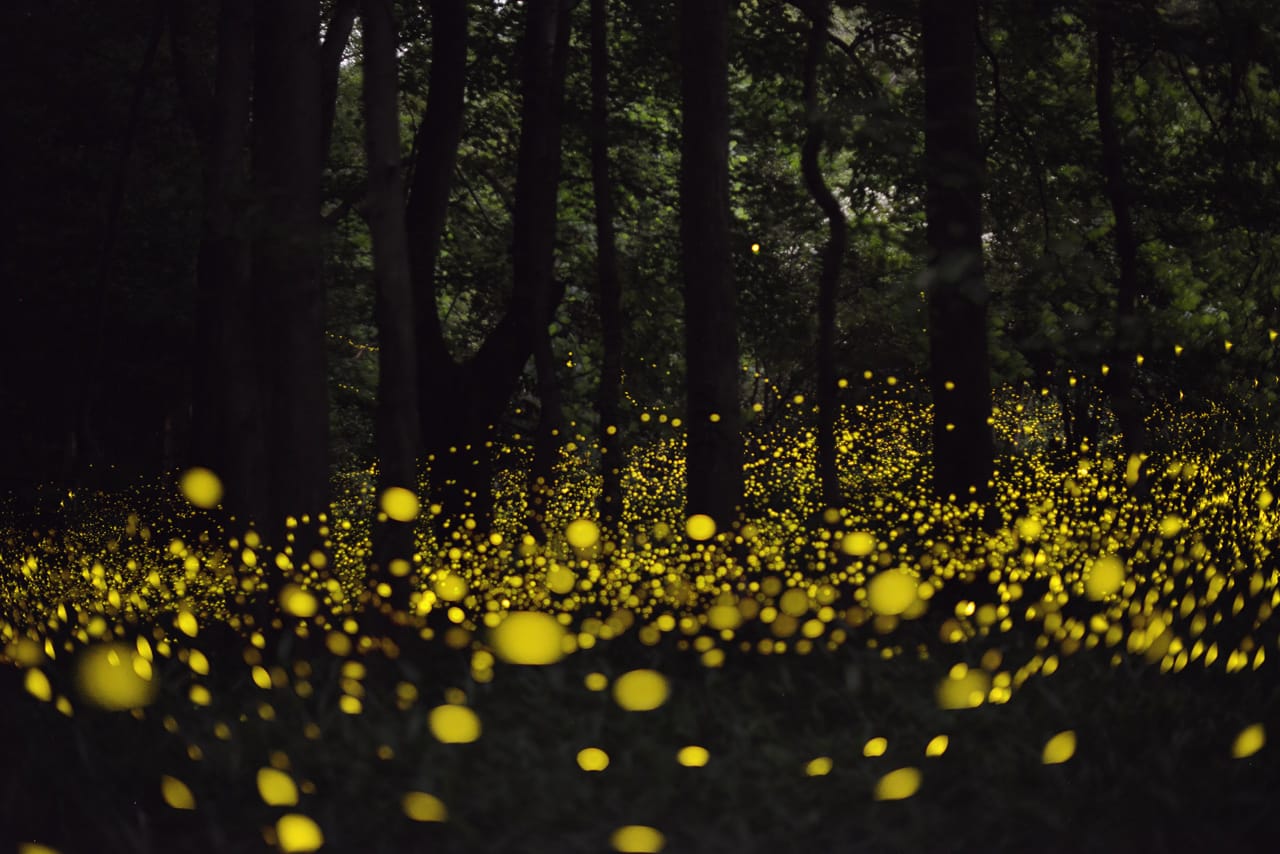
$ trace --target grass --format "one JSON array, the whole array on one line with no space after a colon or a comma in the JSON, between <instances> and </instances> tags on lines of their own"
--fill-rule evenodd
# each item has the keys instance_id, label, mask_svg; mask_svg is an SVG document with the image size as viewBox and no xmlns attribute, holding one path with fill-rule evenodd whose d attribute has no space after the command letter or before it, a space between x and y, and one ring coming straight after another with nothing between
<instances>
[{"instance_id":1,"label":"grass","mask_svg":"<svg viewBox=\"0 0 1280 854\"><path fill-rule=\"evenodd\" d=\"M681 530L678 446L663 432L633 454L627 535L613 544L533 546L521 539L519 491L506 487L493 539L439 541L425 529L405 626L376 630L362 607L369 493L354 476L335 504L328 567L292 574L319 612L275 601L277 627L253 639L227 625L225 605L274 553L225 536L191 537L200 512L150 496L81 497L56 532L12 530L3 538L0 682L0 851L193 851L306 850L310 841L277 822L290 813L313 821L327 851L605 851L629 846L615 831L630 824L657 828L668 851L1097 851L1271 850L1271 812L1280 782L1270 745L1244 745L1241 732L1275 731L1277 634L1271 611L1280 598L1274 555L1276 451L1265 441L1238 453L1213 448L1203 432L1210 419L1167 413L1142 477L1108 448L1064 462L1046 449L1053 422L1010 395L996 417L1004 451L992 534L929 498L922 409L900 394L869 404L843 431L848 508L824 519L814 504L810 438L798 418L752 440L747 527L702 541ZM565 658L542 667L507 663L533 635L504 645L488 629L514 610L562 614ZM651 711L627 711L613 696L620 675L641 668L663 674L670 696ZM590 464L568 456L554 530L563 530L591 506ZM474 742L443 743L431 710L450 704L472 709L483 727ZM281 769L297 787L297 803L268 805L256 782L261 768ZM403 806L408 792L430 793L447 809L447 821L411 821ZM876 799L887 775L909 767L920 775L896 800ZM576 757L589 746L608 754L607 769L584 772ZM675 757L688 744L708 750L706 767L684 767ZM1046 764L1046 743L1069 731L1075 746ZM125 671L91 657L116 642ZM101 707L129 689L142 692L118 712ZM1100 582L1104 556L1117 559L1121 577Z\"/></svg>"}]
</instances>

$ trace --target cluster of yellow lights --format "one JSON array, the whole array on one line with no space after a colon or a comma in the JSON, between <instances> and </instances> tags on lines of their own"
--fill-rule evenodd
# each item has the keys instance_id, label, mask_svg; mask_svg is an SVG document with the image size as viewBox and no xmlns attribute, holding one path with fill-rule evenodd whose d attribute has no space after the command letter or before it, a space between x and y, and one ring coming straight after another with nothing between
<instances>
[{"instance_id":1,"label":"cluster of yellow lights","mask_svg":"<svg viewBox=\"0 0 1280 854\"><path fill-rule=\"evenodd\" d=\"M1009 397L991 419L999 442L1018 449L996 474L996 503L985 511L933 499L926 448L930 412L894 383L899 394L869 398L838 423L837 446L847 491L860 497L856 507L832 509L820 506L809 405L800 397L772 434L747 438L746 505L741 522L725 528L708 515L679 513L684 466L681 440L668 436L633 450L626 464L627 501L621 529L605 532L593 517L595 497L585 462L566 455L563 493L551 509L545 544L528 535L521 477L499 478L495 523L486 531L468 519L443 528L428 523L442 508L423 503L424 490L396 486L377 495L359 478L315 525L324 546L305 552L288 541L271 548L252 530L232 536L160 533L193 528L104 510L100 527L8 542L3 555L23 605L0 613L0 659L23 668L27 693L71 716L77 702L111 711L140 710L156 702L165 680L176 680L191 705L208 708L216 701L206 683L212 666L239 667L200 649L211 626L228 624L245 638L245 682L262 693L255 715L269 721L283 692L314 700L320 662L274 660L272 638L292 634L336 661L334 705L348 716L364 713L367 657L399 654L371 627L374 604L391 601L393 620L429 642L465 657L475 684L491 682L504 667L543 667L629 634L646 647L669 645L714 670L743 655L802 655L859 643L888 659L910 654L950 662L934 691L940 709L960 710L1008 702L1028 680L1051 677L1069 656L1084 653L1144 661L1168 673L1202 666L1232 673L1262 669L1276 643L1280 580L1270 560L1280 527L1274 496L1280 457L1271 447L1234 460L1197 442L1213 418L1176 417L1178 453L1124 460L1108 449L1085 448L1066 465L1052 447L1044 396ZM650 712L679 701L679 684L655 669L587 674L582 689L606 693L625 712ZM410 591L397 603L387 582L366 577L372 507L386 520L416 525L416 554L389 569ZM454 689L425 714L428 732L441 744L465 745L482 738L482 720L464 692ZM177 481L187 521L220 507L224 487L215 473L196 467ZM287 813L264 833L282 851L312 851L325 843L319 823L301 813ZM275 764L256 770L258 796L269 807L305 807L305 785ZM881 774L869 795L880 802L914 797L925 781L921 769L909 765ZM656 827L628 824L609 840L616 851L660 851L666 839ZM436 795L416 790L403 794L402 813L415 822L445 822L449 811ZM1043 743L1045 765L1068 763L1078 750L1075 730L1064 730ZM197 809L197 794L177 777L163 776L160 795L173 810ZM1241 730L1229 753L1243 759L1265 748L1265 729L1257 723ZM604 773L611 763L604 747L582 746L575 757L582 771ZM681 767L701 768L713 759L707 748L691 743L674 754ZM402 681L393 702L405 712L422 701L420 686ZM810 778L831 775L835 760L817 755L801 769ZM946 754L950 738L941 734L914 749L928 758ZM875 735L861 747L868 760L888 756L889 740ZM1032 638L1019 659L1001 639L1012 632ZM265 601L270 624L257 624L248 604Z\"/></svg>"}]
</instances>

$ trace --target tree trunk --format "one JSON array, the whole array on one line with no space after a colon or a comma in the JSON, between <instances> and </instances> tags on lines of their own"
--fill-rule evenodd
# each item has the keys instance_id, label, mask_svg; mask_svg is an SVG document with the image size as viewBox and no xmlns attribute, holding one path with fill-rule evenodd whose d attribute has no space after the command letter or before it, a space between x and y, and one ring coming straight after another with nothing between
<instances>
[{"instance_id":1,"label":"tree trunk","mask_svg":"<svg viewBox=\"0 0 1280 854\"><path fill-rule=\"evenodd\" d=\"M847 245L846 222L838 201L827 186L821 172L819 160L824 131L818 100L817 71L827 39L830 11L829 0L821 0L814 18L809 37L804 67L804 91L807 131L801 154L802 170L807 190L828 220L828 241L823 252L818 294L818 344L816 356L818 422L817 459L823 502L829 508L839 507L842 502L838 473L835 434L837 403L837 383L834 352L836 328L836 309L840 272Z\"/></svg>"},{"instance_id":2,"label":"tree trunk","mask_svg":"<svg viewBox=\"0 0 1280 854\"><path fill-rule=\"evenodd\" d=\"M1136 332L1135 309L1138 291L1137 268L1137 243L1134 232L1120 137L1113 108L1114 53L1111 17L1114 13L1111 3L1103 1L1097 5L1097 28L1096 105L1102 148L1101 168L1104 176L1106 191L1114 216L1114 241L1119 264L1115 333L1110 370L1104 381L1121 431L1125 455L1141 454L1147 447L1145 426L1133 390L1133 376L1136 351L1132 342Z\"/></svg>"},{"instance_id":3,"label":"tree trunk","mask_svg":"<svg viewBox=\"0 0 1280 854\"><path fill-rule=\"evenodd\" d=\"M294 564L299 564L317 543L318 515L327 511L328 425L324 293L320 272L322 222L320 213L323 134L318 0L280 0L255 5L253 170L260 220L253 249L253 286L259 298L260 340L265 347L262 371L266 395L266 442L270 485L268 529L277 536L293 537ZM281 524L288 516L300 523L292 535Z\"/></svg>"},{"instance_id":4,"label":"tree trunk","mask_svg":"<svg viewBox=\"0 0 1280 854\"><path fill-rule=\"evenodd\" d=\"M247 157L252 79L253 10L251 0L222 0L218 14L217 54L212 93L206 89L186 55L181 4L175 5L171 46L179 86L202 152L203 182L202 229L197 266L197 352L193 366L191 463L213 469L224 484L223 511L234 524L229 533L239 536L250 522L265 523L268 513L262 391L257 367L260 342L247 307L253 305L249 232L246 226L248 189Z\"/></svg>"},{"instance_id":5,"label":"tree trunk","mask_svg":"<svg viewBox=\"0 0 1280 854\"><path fill-rule=\"evenodd\" d=\"M549 327L553 316L552 282L553 278L557 199L561 157L561 118L568 43L568 4L562 0L528 0L524 48L523 104L513 219L513 255L514 295L530 306L534 358L540 409L528 486L530 530L540 539L546 538L544 528L553 488L554 468L562 443L564 417Z\"/></svg>"},{"instance_id":6,"label":"tree trunk","mask_svg":"<svg viewBox=\"0 0 1280 854\"><path fill-rule=\"evenodd\" d=\"M602 487L598 504L599 520L606 531L616 530L622 516L623 502L621 475L624 464L619 427L623 352L623 332L619 270L613 218L614 210L609 174L608 106L608 0L590 0L591 147L590 151L596 235L599 310L601 322L603 356L597 398L602 476Z\"/></svg>"},{"instance_id":7,"label":"tree trunk","mask_svg":"<svg viewBox=\"0 0 1280 854\"><path fill-rule=\"evenodd\" d=\"M935 490L940 497L984 501L989 498L994 458L986 320L988 294L983 275L981 200L984 168L979 140L975 74L977 11L976 0L922 0L921 12L925 97L925 158L927 237L930 253L928 276L930 384L934 404L933 443Z\"/></svg>"},{"instance_id":8,"label":"tree trunk","mask_svg":"<svg viewBox=\"0 0 1280 854\"><path fill-rule=\"evenodd\" d=\"M364 64L363 84L369 188L368 219L372 241L375 285L375 308L379 348L379 377L375 428L378 453L378 496L395 486L416 493L419 425L412 293L401 173L400 120L397 88L396 27L391 0L361 0ZM375 510L374 541L374 565L392 585L399 608L408 606L406 574L386 572L393 560L411 560L414 552L413 520L393 520Z\"/></svg>"},{"instance_id":9,"label":"tree trunk","mask_svg":"<svg viewBox=\"0 0 1280 854\"><path fill-rule=\"evenodd\" d=\"M735 519L743 499L743 454L738 389L740 373L736 321L736 300L730 255L728 65L729 3L725 0L682 0L680 7L680 40L682 116L681 164L679 182L681 256L685 300L687 513L710 515L722 529Z\"/></svg>"}]
</instances>

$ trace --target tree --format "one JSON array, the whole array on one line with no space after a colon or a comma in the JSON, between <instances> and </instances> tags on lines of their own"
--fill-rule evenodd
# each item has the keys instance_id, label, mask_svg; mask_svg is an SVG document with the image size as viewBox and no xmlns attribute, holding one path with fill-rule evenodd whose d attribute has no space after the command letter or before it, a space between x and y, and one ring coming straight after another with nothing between
<instances>
[{"instance_id":1,"label":"tree","mask_svg":"<svg viewBox=\"0 0 1280 854\"><path fill-rule=\"evenodd\" d=\"M375 430L377 435L379 496L394 488L416 492L419 430L413 303L401 173L400 116L397 86L397 29L391 0L361 0L364 65L363 86L365 107L368 178L368 220L373 249L376 321L379 346L379 374ZM374 563L385 572L393 560L411 561L414 549L412 520L387 518L374 524ZM408 573L392 573L392 577L404 577Z\"/></svg>"},{"instance_id":2,"label":"tree","mask_svg":"<svg viewBox=\"0 0 1280 854\"><path fill-rule=\"evenodd\" d=\"M567 0L530 0L528 5L523 64L521 127L513 218L512 260L515 298L528 302L537 388L540 405L529 478L529 525L535 535L542 539L556 461L562 444L564 417L549 328L556 299L553 295L554 259L558 188L560 183L562 106L568 55L569 9Z\"/></svg>"},{"instance_id":3,"label":"tree","mask_svg":"<svg viewBox=\"0 0 1280 854\"><path fill-rule=\"evenodd\" d=\"M801 167L807 191L828 220L828 239L823 251L818 294L818 339L816 351L817 401L818 416L817 435L817 465L824 505L832 508L840 506L841 502L835 435L837 400L837 383L835 363L836 315L839 280L847 243L847 227L841 205L824 181L819 160L824 134L824 118L819 109L817 74L823 51L827 42L830 19L830 0L819 0L812 21L804 63L803 86L806 115L806 133L801 155Z\"/></svg>"},{"instance_id":4,"label":"tree","mask_svg":"<svg viewBox=\"0 0 1280 854\"><path fill-rule=\"evenodd\" d=\"M451 355L436 305L435 266L447 212L451 173L460 138L465 72L465 5L459 1L443 0L433 5L433 43L437 49L432 62L427 111L416 142L417 153L406 218L410 233L419 348L419 401L424 453L429 463L432 498L442 506L441 523L449 526L465 517L474 518L476 530L486 530L492 511L492 431L512 398L534 347L540 318L549 318L561 295L552 275L560 149L560 113L568 43L568 8L565 0L539 0L527 4L522 55L522 116L512 228L513 288L505 310L472 358L460 363ZM547 386L551 417L555 413L554 383ZM544 435L553 438L550 425Z\"/></svg>"},{"instance_id":5,"label":"tree","mask_svg":"<svg viewBox=\"0 0 1280 854\"><path fill-rule=\"evenodd\" d=\"M590 151L596 242L599 311L601 322L602 358L596 406L599 419L598 439L601 453L602 486L598 506L601 522L608 530L616 527L624 510L621 474L624 461L619 422L623 355L623 329L618 257L615 235L613 193L610 185L608 101L609 97L608 0L590 0L591 145Z\"/></svg>"},{"instance_id":6,"label":"tree","mask_svg":"<svg viewBox=\"0 0 1280 854\"><path fill-rule=\"evenodd\" d=\"M1136 352L1132 343L1136 330L1135 308L1139 289L1137 264L1138 252L1130 206L1130 193L1125 174L1123 153L1113 103L1114 70L1113 3L1099 0L1096 10L1096 101L1099 130L1102 145L1101 168L1105 181L1106 194L1114 217L1113 237L1119 268L1116 294L1115 337L1106 385L1121 432L1126 455L1139 455L1145 450L1147 443L1144 422L1134 395L1133 375Z\"/></svg>"},{"instance_id":7,"label":"tree","mask_svg":"<svg viewBox=\"0 0 1280 854\"><path fill-rule=\"evenodd\" d=\"M983 500L990 495L994 450L990 421L991 409L986 317L988 293L984 280L981 208L984 169L978 131L975 40L978 20L976 0L923 0L920 6L924 79L926 213L929 262L927 273L930 354L929 383L934 403L932 436L936 492L941 496Z\"/></svg>"},{"instance_id":8,"label":"tree","mask_svg":"<svg viewBox=\"0 0 1280 854\"><path fill-rule=\"evenodd\" d=\"M740 372L737 333L736 300L730 254L729 216L728 0L680 0L679 49L681 64L681 156L679 186L681 256L685 304L687 513L710 515L721 528L732 523L743 499L743 457L738 389Z\"/></svg>"},{"instance_id":9,"label":"tree","mask_svg":"<svg viewBox=\"0 0 1280 854\"><path fill-rule=\"evenodd\" d=\"M249 184L247 152L253 72L253 4L248 0L222 0L218 8L215 70L212 90L205 83L191 55L185 3L173 5L170 44L179 86L201 153L204 191L200 243L196 272L199 349L193 365L192 463L209 467L221 476L225 489L223 504L229 514L243 522L265 523L269 517L266 454L258 348L261 344L247 307L254 304L248 216Z\"/></svg>"}]
</instances>

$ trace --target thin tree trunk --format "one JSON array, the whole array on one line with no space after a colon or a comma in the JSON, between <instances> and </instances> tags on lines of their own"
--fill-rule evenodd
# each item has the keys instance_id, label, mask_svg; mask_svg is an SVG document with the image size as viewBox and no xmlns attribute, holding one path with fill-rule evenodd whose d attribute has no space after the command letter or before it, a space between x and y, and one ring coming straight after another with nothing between
<instances>
[{"instance_id":1,"label":"thin tree trunk","mask_svg":"<svg viewBox=\"0 0 1280 854\"><path fill-rule=\"evenodd\" d=\"M549 327L553 310L552 287L557 200L561 155L561 118L568 43L568 4L562 0L528 0L524 50L523 104L513 219L513 259L514 293L530 305L534 362L540 406L528 486L530 530L540 539L545 539L545 521L553 488L554 468L561 447L564 422L560 390Z\"/></svg>"},{"instance_id":2,"label":"thin tree trunk","mask_svg":"<svg viewBox=\"0 0 1280 854\"><path fill-rule=\"evenodd\" d=\"M989 497L994 458L986 320L988 296L983 274L981 199L984 171L978 133L975 39L978 20L976 0L922 0L921 13L925 95L925 157L927 236L930 252L928 292L930 356L930 384L934 405L933 444L936 491L941 497L984 501Z\"/></svg>"},{"instance_id":3,"label":"thin tree trunk","mask_svg":"<svg viewBox=\"0 0 1280 854\"><path fill-rule=\"evenodd\" d=\"M1147 446L1145 427L1133 390L1133 367L1136 353L1132 341L1136 331L1135 310L1138 290L1137 259L1137 243L1134 232L1120 136L1115 117L1113 101L1114 71L1114 52L1111 17L1114 12L1111 4L1102 0L1097 7L1097 27L1096 106L1102 146L1102 168L1107 194L1114 216L1114 241L1119 264L1114 340L1110 370L1105 382L1122 435L1123 447L1127 455L1141 454Z\"/></svg>"},{"instance_id":4,"label":"thin tree trunk","mask_svg":"<svg viewBox=\"0 0 1280 854\"><path fill-rule=\"evenodd\" d=\"M364 92L369 192L369 223L373 249L376 318L379 348L379 378L375 429L378 452L378 495L394 487L416 492L419 427L412 293L401 174L400 121L397 87L396 26L391 0L361 0L364 58ZM393 560L411 560L414 550L413 521L382 518L374 521L374 563L392 583L398 607L406 607L408 591L404 573L385 574Z\"/></svg>"},{"instance_id":5,"label":"thin tree trunk","mask_svg":"<svg viewBox=\"0 0 1280 854\"><path fill-rule=\"evenodd\" d=\"M597 409L600 423L598 437L601 454L602 486L598 507L601 523L608 532L616 529L622 516L623 500L621 475L624 463L619 428L623 349L621 289L614 223L614 209L609 176L608 81L608 0L590 0L591 145L590 151L596 234L598 293L603 355L597 397Z\"/></svg>"},{"instance_id":6,"label":"thin tree trunk","mask_svg":"<svg viewBox=\"0 0 1280 854\"><path fill-rule=\"evenodd\" d=\"M295 566L306 559L309 549L317 544L318 515L327 511L328 427L324 292L320 271L322 221L320 213L324 134L318 0L278 0L255 5L253 168L260 220L253 252L255 292L260 296L261 339L266 346L263 370L267 401L266 415L270 503L269 529L284 542L290 535L282 524L287 517L300 523L292 534Z\"/></svg>"},{"instance_id":7,"label":"thin tree trunk","mask_svg":"<svg viewBox=\"0 0 1280 854\"><path fill-rule=\"evenodd\" d=\"M679 181L681 250L685 300L687 513L710 515L722 529L735 520L743 499L743 454L738 389L740 375L736 315L736 299L730 254L728 64L729 3L725 0L682 0L680 7L680 38L682 121L681 164Z\"/></svg>"},{"instance_id":8,"label":"thin tree trunk","mask_svg":"<svg viewBox=\"0 0 1280 854\"><path fill-rule=\"evenodd\" d=\"M834 349L836 330L836 309L840 272L847 245L846 221L837 199L827 186L821 172L819 158L824 136L823 120L818 103L817 71L827 39L830 11L829 0L821 0L812 24L805 58L803 87L806 110L807 131L801 154L802 171L808 192L828 220L828 240L823 252L818 295L818 344L816 356L818 421L817 458L823 501L826 507L835 508L842 504L837 464L835 433L837 402L837 384Z\"/></svg>"}]
</instances>

